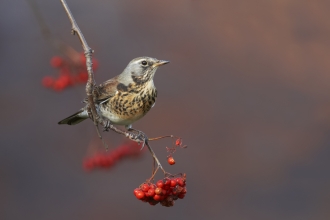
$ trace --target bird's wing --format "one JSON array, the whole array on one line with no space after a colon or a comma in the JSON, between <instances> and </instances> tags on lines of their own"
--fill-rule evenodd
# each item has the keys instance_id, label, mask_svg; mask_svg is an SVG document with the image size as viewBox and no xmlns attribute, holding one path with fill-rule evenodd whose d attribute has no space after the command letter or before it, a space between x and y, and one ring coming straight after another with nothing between
<instances>
[{"instance_id":1,"label":"bird's wing","mask_svg":"<svg viewBox=\"0 0 330 220\"><path fill-rule=\"evenodd\" d=\"M95 87L96 92L97 96L96 99L96 103L99 104L105 102L110 98L114 96L117 91L118 80L117 77L115 77L111 79L104 82L98 86ZM87 98L83 101L86 102L87 102Z\"/></svg>"}]
</instances>

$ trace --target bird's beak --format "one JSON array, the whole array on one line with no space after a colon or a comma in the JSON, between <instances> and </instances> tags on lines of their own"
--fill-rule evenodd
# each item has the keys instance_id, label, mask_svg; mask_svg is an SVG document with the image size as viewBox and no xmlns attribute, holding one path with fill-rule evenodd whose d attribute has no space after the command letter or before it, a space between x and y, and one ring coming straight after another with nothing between
<instances>
[{"instance_id":1,"label":"bird's beak","mask_svg":"<svg viewBox=\"0 0 330 220\"><path fill-rule=\"evenodd\" d=\"M168 63L169 63L169 61L161 60L160 60L153 65L155 67L156 67L164 65Z\"/></svg>"}]
</instances>

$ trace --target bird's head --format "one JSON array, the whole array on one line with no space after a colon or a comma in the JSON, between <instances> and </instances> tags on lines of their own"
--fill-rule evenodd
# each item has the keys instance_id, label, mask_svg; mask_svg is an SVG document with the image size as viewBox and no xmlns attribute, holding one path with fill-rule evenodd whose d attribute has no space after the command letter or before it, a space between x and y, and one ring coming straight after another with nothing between
<instances>
[{"instance_id":1,"label":"bird's head","mask_svg":"<svg viewBox=\"0 0 330 220\"><path fill-rule=\"evenodd\" d=\"M159 66L169 63L169 61L159 60L155 58L145 57L139 57L134 59L133 59L127 66L122 74L124 75L126 79L128 78L137 84L143 84L153 79L155 73Z\"/></svg>"}]
</instances>

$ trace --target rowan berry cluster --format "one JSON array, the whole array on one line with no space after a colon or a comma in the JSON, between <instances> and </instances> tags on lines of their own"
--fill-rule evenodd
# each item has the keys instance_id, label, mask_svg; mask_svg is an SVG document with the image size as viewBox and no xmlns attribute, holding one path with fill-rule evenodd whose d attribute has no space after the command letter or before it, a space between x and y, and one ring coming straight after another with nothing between
<instances>
[{"instance_id":1,"label":"rowan berry cluster","mask_svg":"<svg viewBox=\"0 0 330 220\"><path fill-rule=\"evenodd\" d=\"M108 153L100 153L102 152L97 153L91 157L85 158L83 162L83 166L84 170L89 171L90 171L97 168L104 168L108 169L114 166L118 161L128 157L137 156L141 155L141 153L145 151L141 150L141 145L139 145L135 142L130 142L128 143L120 146L113 150Z\"/></svg>"},{"instance_id":2,"label":"rowan berry cluster","mask_svg":"<svg viewBox=\"0 0 330 220\"><path fill-rule=\"evenodd\" d=\"M186 174L180 174L180 176L176 177L175 176L167 177L161 180L159 180L154 184L147 182L140 185L140 187L134 190L134 194L136 198L144 202L148 202L151 205L155 205L159 203L163 206L170 207L174 205L174 201L178 199L183 199L185 196L187 191L186 188Z\"/></svg>"},{"instance_id":3,"label":"rowan berry cluster","mask_svg":"<svg viewBox=\"0 0 330 220\"><path fill-rule=\"evenodd\" d=\"M58 69L59 76L55 78L51 76L45 76L42 80L42 84L44 87L52 89L59 92L68 87L80 84L85 84L88 79L88 74L86 68L86 59L84 54L77 55L80 57L70 60L65 59L59 56L55 56L51 58L50 63L52 67ZM93 59L93 70L96 70L98 66L98 61L95 59Z\"/></svg>"}]
</instances>

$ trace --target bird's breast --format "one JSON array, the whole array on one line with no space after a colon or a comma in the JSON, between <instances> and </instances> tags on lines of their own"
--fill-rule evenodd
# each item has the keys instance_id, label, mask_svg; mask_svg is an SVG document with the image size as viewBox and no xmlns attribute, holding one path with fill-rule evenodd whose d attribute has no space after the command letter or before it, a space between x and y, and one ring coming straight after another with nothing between
<instances>
[{"instance_id":1,"label":"bird's breast","mask_svg":"<svg viewBox=\"0 0 330 220\"><path fill-rule=\"evenodd\" d=\"M127 91L118 91L108 102L103 104L102 108L102 115L107 118L111 121L116 124L125 125L131 124L136 121L143 117L152 107L156 101L157 93L155 86L152 88L142 87L140 88L133 88Z\"/></svg>"}]
</instances>

